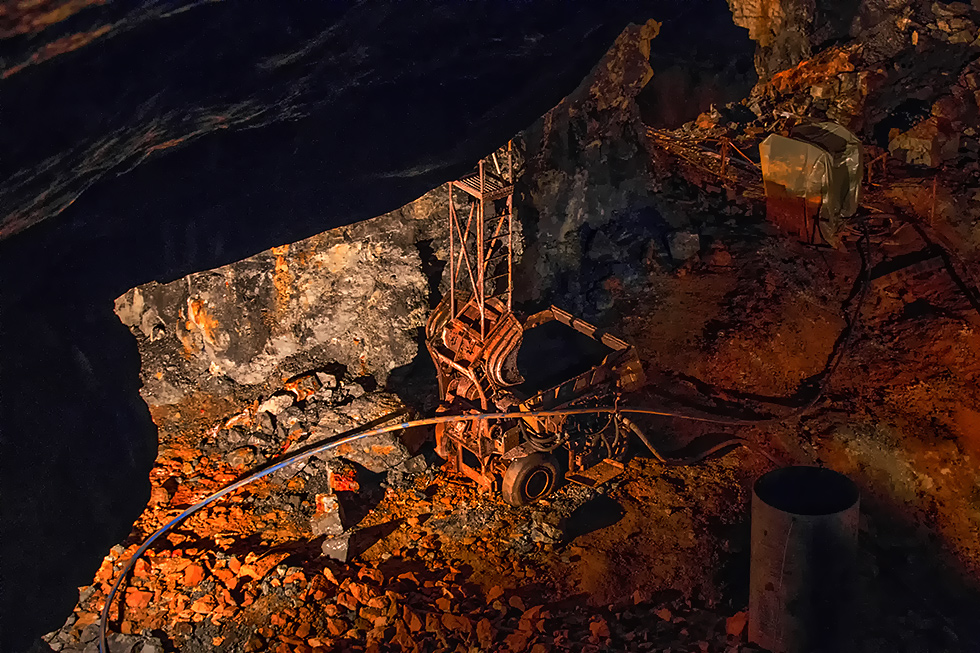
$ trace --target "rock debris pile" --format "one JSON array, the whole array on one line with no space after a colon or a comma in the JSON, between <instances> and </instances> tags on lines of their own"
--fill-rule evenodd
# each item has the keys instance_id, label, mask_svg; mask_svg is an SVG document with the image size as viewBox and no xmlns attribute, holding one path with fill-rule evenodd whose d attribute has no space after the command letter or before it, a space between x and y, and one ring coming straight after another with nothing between
<instances>
[{"instance_id":1,"label":"rock debris pile","mask_svg":"<svg viewBox=\"0 0 980 653\"><path fill-rule=\"evenodd\" d=\"M142 557L110 611L111 646L134 653L219 650L307 653L338 650L391 651L464 651L659 650L725 651L752 650L738 645L745 621L687 601L677 592L655 595L638 591L624 603L596 609L573 597L558 601L540 593L552 583L539 565L540 556L560 550L565 561L584 552L568 543L573 515L599 496L595 490L569 485L548 501L518 510L476 492L472 487L449 483L431 465L431 454L409 450L417 444L411 434L366 439L286 468L191 516ZM392 394L366 391L351 380L320 371L289 380L283 390L220 420L200 437L188 432L181 445L172 440L162 451L154 472L152 500L131 537L107 555L92 585L81 589L79 604L63 628L44 638L55 651L89 653L96 650L98 618L110 585L142 539L191 504L258 465L361 424L398 412L403 407ZM465 558L464 551L488 558L501 575L490 585Z\"/></svg>"}]
</instances>

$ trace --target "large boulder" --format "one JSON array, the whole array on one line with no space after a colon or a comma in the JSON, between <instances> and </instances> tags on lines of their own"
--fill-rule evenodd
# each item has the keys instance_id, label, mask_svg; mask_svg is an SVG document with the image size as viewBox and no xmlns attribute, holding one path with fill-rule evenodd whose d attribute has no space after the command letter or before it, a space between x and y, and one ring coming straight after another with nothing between
<instances>
[{"instance_id":1,"label":"large boulder","mask_svg":"<svg viewBox=\"0 0 980 653\"><path fill-rule=\"evenodd\" d=\"M353 376L372 376L382 384L392 369L410 363L417 353L416 331L423 326L428 309L428 279L423 275L417 240L420 226L434 227L442 207L436 192L412 206L349 228L334 229L291 245L275 247L241 261L164 284L153 282L133 288L115 300L116 314L138 339L143 360L143 397L152 405L176 403L191 390L225 378L244 386L274 386L297 373L329 363L343 364Z\"/></svg>"},{"instance_id":2,"label":"large boulder","mask_svg":"<svg viewBox=\"0 0 980 653\"><path fill-rule=\"evenodd\" d=\"M889 141L889 153L904 159L906 163L934 168L941 166L943 162L953 159L959 154L960 135L952 126L949 121L932 115L905 132L896 133Z\"/></svg>"}]
</instances>

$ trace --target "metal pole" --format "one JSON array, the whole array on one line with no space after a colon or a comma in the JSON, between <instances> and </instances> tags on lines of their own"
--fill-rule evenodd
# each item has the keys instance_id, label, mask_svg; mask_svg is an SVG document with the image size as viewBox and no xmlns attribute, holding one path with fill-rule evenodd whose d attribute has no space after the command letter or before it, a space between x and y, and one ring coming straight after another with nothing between
<instances>
[{"instance_id":1,"label":"metal pole","mask_svg":"<svg viewBox=\"0 0 980 653\"><path fill-rule=\"evenodd\" d=\"M476 260L478 264L476 291L479 310L481 339L485 337L485 274L486 264L484 260L484 243L485 209L484 203L485 183L484 163L482 159L478 165L479 175L479 201L477 220L477 251Z\"/></svg>"},{"instance_id":2,"label":"metal pole","mask_svg":"<svg viewBox=\"0 0 980 653\"><path fill-rule=\"evenodd\" d=\"M455 211L453 197L453 181L448 182L449 196L449 232L450 240L449 244L450 274L450 319L454 319L456 315L456 300L455 296L456 274L456 268L459 265L455 263L454 246L455 237L454 233Z\"/></svg>"},{"instance_id":3,"label":"metal pole","mask_svg":"<svg viewBox=\"0 0 980 653\"><path fill-rule=\"evenodd\" d=\"M465 263L468 274L471 287L475 289L476 283L476 278L474 275L473 267L481 262L477 261L471 264L467 251L468 243L468 234L470 222L467 223L467 232L464 234L459 231L458 215L454 225L460 240L460 249L459 258ZM472 218L475 206L471 204L470 220ZM453 318L457 317L455 314Z\"/></svg>"},{"instance_id":4,"label":"metal pole","mask_svg":"<svg viewBox=\"0 0 980 653\"><path fill-rule=\"evenodd\" d=\"M508 311L512 310L513 276L512 278L513 256L513 194L507 196L507 209L508 213L507 222L508 235L507 256L507 307Z\"/></svg>"},{"instance_id":5,"label":"metal pole","mask_svg":"<svg viewBox=\"0 0 980 653\"><path fill-rule=\"evenodd\" d=\"M726 174L727 163L728 153L728 148L729 142L727 138L723 138L722 142L721 153L721 171L720 175L724 178Z\"/></svg>"},{"instance_id":6,"label":"metal pole","mask_svg":"<svg viewBox=\"0 0 980 653\"><path fill-rule=\"evenodd\" d=\"M513 279L513 187L515 179L513 160L513 140L508 140L508 181L512 187L507 199L508 222L507 226L508 234L507 286L507 307L508 311L512 311Z\"/></svg>"},{"instance_id":7,"label":"metal pole","mask_svg":"<svg viewBox=\"0 0 980 653\"><path fill-rule=\"evenodd\" d=\"M475 209L475 204L470 203L470 210L465 230L460 233L460 251L457 257L457 267L464 261L464 257L466 258L467 266L469 267L468 257L465 257L466 253L465 249L467 245L470 232L472 226ZM472 276L472 271L470 271L470 278L471 286L474 282Z\"/></svg>"}]
</instances>

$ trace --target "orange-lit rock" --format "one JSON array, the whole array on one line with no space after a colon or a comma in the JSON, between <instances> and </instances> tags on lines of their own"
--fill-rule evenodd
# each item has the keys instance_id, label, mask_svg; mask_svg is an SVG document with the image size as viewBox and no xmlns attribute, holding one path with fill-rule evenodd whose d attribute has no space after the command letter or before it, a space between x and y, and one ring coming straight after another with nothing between
<instances>
[{"instance_id":1,"label":"orange-lit rock","mask_svg":"<svg viewBox=\"0 0 980 653\"><path fill-rule=\"evenodd\" d=\"M524 632L518 631L507 635L504 639L504 641L511 651L525 651L530 639L528 634Z\"/></svg>"},{"instance_id":2,"label":"orange-lit rock","mask_svg":"<svg viewBox=\"0 0 980 653\"><path fill-rule=\"evenodd\" d=\"M257 580L264 578L270 571L290 554L282 552L280 553L272 553L242 565L239 571L239 576L249 576ZM252 553L248 555L252 558Z\"/></svg>"},{"instance_id":3,"label":"orange-lit rock","mask_svg":"<svg viewBox=\"0 0 980 653\"><path fill-rule=\"evenodd\" d=\"M947 119L934 116L919 123L906 132L895 135L889 142L889 154L903 157L907 163L935 168L956 156L959 148L960 136Z\"/></svg>"},{"instance_id":4,"label":"orange-lit rock","mask_svg":"<svg viewBox=\"0 0 980 653\"><path fill-rule=\"evenodd\" d=\"M214 570L215 576L230 589L236 589L238 582L238 578L228 567L219 567Z\"/></svg>"},{"instance_id":5,"label":"orange-lit rock","mask_svg":"<svg viewBox=\"0 0 980 653\"><path fill-rule=\"evenodd\" d=\"M417 614L405 606L403 609L403 619L408 627L413 632L418 632L422 630L424 624L418 614Z\"/></svg>"},{"instance_id":6,"label":"orange-lit rock","mask_svg":"<svg viewBox=\"0 0 980 653\"><path fill-rule=\"evenodd\" d=\"M464 616L450 614L446 614L442 615L442 622L443 626L450 630L455 631L463 635L468 635L472 632L473 626L471 621Z\"/></svg>"},{"instance_id":7,"label":"orange-lit rock","mask_svg":"<svg viewBox=\"0 0 980 653\"><path fill-rule=\"evenodd\" d=\"M128 588L125 595L125 600L127 608L135 610L141 610L147 608L153 600L154 596L153 592L145 591L134 588Z\"/></svg>"},{"instance_id":8,"label":"orange-lit rock","mask_svg":"<svg viewBox=\"0 0 980 653\"><path fill-rule=\"evenodd\" d=\"M610 637L610 630L607 621L601 617L596 617L589 623L589 628L595 641L598 640L602 640Z\"/></svg>"},{"instance_id":9,"label":"orange-lit rock","mask_svg":"<svg viewBox=\"0 0 980 653\"><path fill-rule=\"evenodd\" d=\"M748 620L748 613L745 611L741 611L726 619L726 631L728 635L735 637L740 637L744 631Z\"/></svg>"},{"instance_id":10,"label":"orange-lit rock","mask_svg":"<svg viewBox=\"0 0 980 653\"><path fill-rule=\"evenodd\" d=\"M216 607L216 602L214 598L208 594L191 603L190 610L194 612L203 614L211 612Z\"/></svg>"},{"instance_id":11,"label":"orange-lit rock","mask_svg":"<svg viewBox=\"0 0 980 653\"><path fill-rule=\"evenodd\" d=\"M349 629L349 625L341 619L331 618L327 618L327 629L330 634L334 636L339 636L345 633Z\"/></svg>"},{"instance_id":12,"label":"orange-lit rock","mask_svg":"<svg viewBox=\"0 0 980 653\"><path fill-rule=\"evenodd\" d=\"M188 566L184 569L183 576L183 583L189 588L195 587L204 579L204 570L201 565L193 564Z\"/></svg>"},{"instance_id":13,"label":"orange-lit rock","mask_svg":"<svg viewBox=\"0 0 980 653\"><path fill-rule=\"evenodd\" d=\"M489 619L483 618L476 624L476 633L477 639L481 646L488 649L490 645L494 640L496 634L496 630L491 623Z\"/></svg>"},{"instance_id":14,"label":"orange-lit rock","mask_svg":"<svg viewBox=\"0 0 980 653\"><path fill-rule=\"evenodd\" d=\"M315 393L321 388L322 384L314 374L304 374L287 381L283 385L284 389L294 394L298 401L303 401Z\"/></svg>"},{"instance_id":15,"label":"orange-lit rock","mask_svg":"<svg viewBox=\"0 0 980 653\"><path fill-rule=\"evenodd\" d=\"M383 572L378 569L368 567L364 567L358 571L357 577L360 579L369 579L379 584L383 583L385 579Z\"/></svg>"}]
</instances>

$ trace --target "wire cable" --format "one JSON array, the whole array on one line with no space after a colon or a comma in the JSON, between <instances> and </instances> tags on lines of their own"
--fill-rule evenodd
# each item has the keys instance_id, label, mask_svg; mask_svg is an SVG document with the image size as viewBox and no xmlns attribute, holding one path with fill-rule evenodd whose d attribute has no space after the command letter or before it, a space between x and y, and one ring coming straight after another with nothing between
<instances>
[{"instance_id":1,"label":"wire cable","mask_svg":"<svg viewBox=\"0 0 980 653\"><path fill-rule=\"evenodd\" d=\"M695 415L650 409L613 406L595 406L583 408L451 415L445 415L408 421L369 430L355 430L352 434L312 446L296 453L270 466L252 473L216 492L186 509L148 537L130 558L111 587L100 615L99 639L100 653L109 653L106 635L108 615L113 600L120 586L135 564L154 542L186 518L221 498L253 482L293 464L343 445L366 438L406 429L452 422L506 419L519 419L527 417L551 417L590 414L637 414L676 418L699 422L721 424L755 424L772 421L777 418L766 418L754 420L737 420ZM659 460L667 460L649 442L645 437L640 437ZM735 438L733 442L745 443L741 438ZM636 433L638 429L630 428Z\"/></svg>"}]
</instances>

